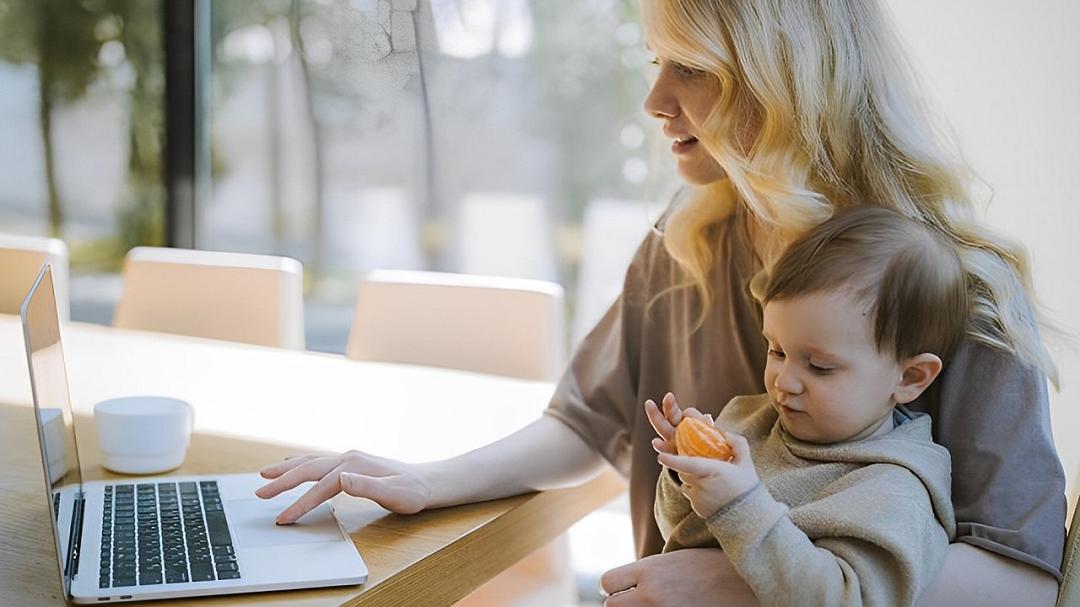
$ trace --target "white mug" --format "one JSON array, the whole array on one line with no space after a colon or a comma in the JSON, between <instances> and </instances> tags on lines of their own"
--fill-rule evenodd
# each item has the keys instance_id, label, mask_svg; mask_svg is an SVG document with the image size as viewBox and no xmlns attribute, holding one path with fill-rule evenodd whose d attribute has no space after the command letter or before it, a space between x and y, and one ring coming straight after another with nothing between
<instances>
[{"instance_id":1,"label":"white mug","mask_svg":"<svg viewBox=\"0 0 1080 607\"><path fill-rule=\"evenodd\" d=\"M193 409L187 402L173 398L157 396L133 396L110 399L94 405L94 415L104 467L115 472L130 474L152 474L175 469L183 463L189 443L193 420Z\"/></svg>"}]
</instances>

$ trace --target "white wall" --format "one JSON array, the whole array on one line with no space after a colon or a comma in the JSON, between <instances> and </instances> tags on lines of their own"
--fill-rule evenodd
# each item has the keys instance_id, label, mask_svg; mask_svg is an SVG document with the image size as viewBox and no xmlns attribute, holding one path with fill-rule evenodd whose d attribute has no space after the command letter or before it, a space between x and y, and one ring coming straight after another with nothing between
<instances>
[{"instance_id":1,"label":"white wall","mask_svg":"<svg viewBox=\"0 0 1080 607\"><path fill-rule=\"evenodd\" d=\"M1062 391L1051 395L1055 439L1066 470L1070 497L1075 501L1080 465L1080 311L1080 169L1076 165L1080 158L1080 37L1074 33L1080 18L1080 4L1074 0L945 0L887 0L931 99L955 129L966 159L993 189L993 200L986 211L989 223L1023 241L1032 254L1037 292L1056 320L1075 336L1072 344L1051 344L1062 372Z\"/></svg>"}]
</instances>

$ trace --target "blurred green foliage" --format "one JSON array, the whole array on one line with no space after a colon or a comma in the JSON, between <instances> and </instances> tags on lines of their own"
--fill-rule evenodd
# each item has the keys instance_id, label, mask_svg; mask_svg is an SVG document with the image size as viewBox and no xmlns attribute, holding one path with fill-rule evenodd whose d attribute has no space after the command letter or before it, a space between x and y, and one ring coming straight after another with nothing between
<instances>
[{"instance_id":1,"label":"blurred green foliage","mask_svg":"<svg viewBox=\"0 0 1080 607\"><path fill-rule=\"evenodd\" d=\"M162 185L162 159L164 136L164 90L161 0L0 0L0 60L15 64L29 64L37 66L39 112L48 200L49 234L62 236L66 204L57 185L56 155L53 117L56 107L77 103L89 94L93 86L112 86L110 79L117 66L102 66L101 57L105 46L113 43L113 51L122 50L123 62L134 76L122 84L128 103L128 173L122 197L116 204L119 231L108 240L79 243L72 249L73 264L83 267L109 269L117 267L127 249L140 244L159 245L164 242L164 189Z\"/></svg>"}]
</instances>

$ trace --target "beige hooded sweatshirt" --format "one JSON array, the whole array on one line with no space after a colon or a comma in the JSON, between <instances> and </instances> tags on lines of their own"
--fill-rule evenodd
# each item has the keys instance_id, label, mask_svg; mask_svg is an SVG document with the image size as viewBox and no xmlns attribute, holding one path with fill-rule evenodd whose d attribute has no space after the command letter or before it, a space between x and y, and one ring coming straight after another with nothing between
<instances>
[{"instance_id":1,"label":"beige hooded sweatshirt","mask_svg":"<svg viewBox=\"0 0 1080 607\"><path fill-rule=\"evenodd\" d=\"M950 460L948 450L932 442L930 417L897 407L892 431L857 441L817 445L795 439L782 428L766 394L733 398L716 419L719 428L746 436L761 483L720 510L706 521L695 514L681 490L676 476L666 468L659 478L655 506L656 519L665 540L664 552L683 548L720 546L763 605L911 605L937 573L956 528L950 496Z\"/></svg>"}]
</instances>

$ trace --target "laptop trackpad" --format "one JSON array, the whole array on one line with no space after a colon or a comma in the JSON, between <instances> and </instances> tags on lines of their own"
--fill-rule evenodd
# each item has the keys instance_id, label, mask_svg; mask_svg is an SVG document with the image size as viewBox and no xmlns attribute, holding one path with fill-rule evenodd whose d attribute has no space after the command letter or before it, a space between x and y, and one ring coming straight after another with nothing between
<instances>
[{"instance_id":1,"label":"laptop trackpad","mask_svg":"<svg viewBox=\"0 0 1080 607\"><path fill-rule=\"evenodd\" d=\"M228 501L225 506L230 526L233 528L235 538L240 547L249 548L342 540L343 536L328 504L324 503L292 525L278 526L274 521L276 516L293 502L296 496L289 496L288 499L273 499L269 500L255 499Z\"/></svg>"}]
</instances>

